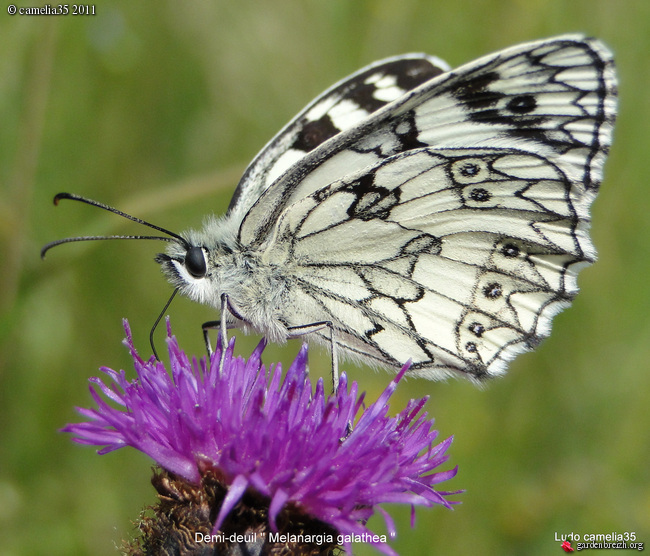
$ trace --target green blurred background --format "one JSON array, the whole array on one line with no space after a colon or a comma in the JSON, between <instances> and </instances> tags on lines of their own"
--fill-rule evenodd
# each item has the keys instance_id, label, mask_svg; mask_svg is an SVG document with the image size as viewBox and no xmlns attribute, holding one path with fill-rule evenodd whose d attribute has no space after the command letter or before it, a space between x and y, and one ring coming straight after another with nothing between
<instances>
[{"instance_id":1,"label":"green blurred background","mask_svg":"<svg viewBox=\"0 0 650 556\"><path fill-rule=\"evenodd\" d=\"M0 14L0 217L1 246L0 397L0 551L4 554L114 554L143 506L154 502L149 459L128 448L99 458L92 448L76 446L56 430L77 418L73 407L91 405L86 382L102 364L133 373L122 339L121 318L129 317L141 353L149 354L147 333L171 291L152 259L162 245L144 242L103 242L62 246L40 261L39 248L50 240L73 235L144 232L139 226L84 205L67 202L54 209L51 197L60 190L76 192L108 203L175 231L198 226L206 213L222 213L245 166L272 135L317 94L337 80L377 58L416 50L438 55L454 66L520 42L578 30L602 38L615 51L620 77L620 114L604 185L593 211L593 236L601 260L580 275L581 292L572 308L555 319L553 336L534 353L518 357L507 376L480 390L467 382L430 383L416 379L401 384L394 401L399 408L411 397L432 396L427 406L443 436L456 435L450 453L460 472L448 488L466 490L454 512L439 508L417 510L416 528L410 529L408 508L393 508L400 534L392 544L400 554L559 554L555 534L635 531L639 540L650 543L650 259L649 255L650 3L646 0L352 1L348 0L244 2L96 2L96 16L8 16L5 3ZM202 355L201 322L216 318L216 312L179 298L169 310L182 346ZM386 384L389 375L347 365L372 400ZM269 347L265 360L290 362L300 345L292 341L285 348ZM327 373L327 359L312 351L312 372ZM248 354L258 339L240 337L238 352ZM368 546L355 546L358 555L377 553ZM370 525L383 532L379 518Z\"/></svg>"}]
</instances>

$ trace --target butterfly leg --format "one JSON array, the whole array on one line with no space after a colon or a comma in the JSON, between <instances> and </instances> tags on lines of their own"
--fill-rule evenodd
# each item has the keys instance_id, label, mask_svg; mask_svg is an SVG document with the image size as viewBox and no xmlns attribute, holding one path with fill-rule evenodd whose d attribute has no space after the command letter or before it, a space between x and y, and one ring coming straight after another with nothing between
<instances>
[{"instance_id":1,"label":"butterfly leg","mask_svg":"<svg viewBox=\"0 0 650 556\"><path fill-rule=\"evenodd\" d=\"M318 331L324 328L329 328L331 345L331 373L333 392L335 394L337 393L339 380L338 363L338 351L334 333L334 327L331 321L323 321L305 325L289 327L290 338L294 338Z\"/></svg>"},{"instance_id":2,"label":"butterfly leg","mask_svg":"<svg viewBox=\"0 0 650 556\"><path fill-rule=\"evenodd\" d=\"M295 338L307 334L321 330L326 327L329 328L331 345L331 369L332 389L333 395L337 395L339 382L338 359L338 345L335 339L335 329L331 321L323 321L306 325L291 327L288 328L290 334L290 338ZM353 426L351 422L347 422L345 436L339 439L341 443L349 437L353 430Z\"/></svg>"},{"instance_id":3,"label":"butterfly leg","mask_svg":"<svg viewBox=\"0 0 650 556\"><path fill-rule=\"evenodd\" d=\"M227 329L237 328L237 325L233 323L228 323L225 317L226 311L233 315L236 319L244 320L237 309L230 302L227 294L221 294L221 314L222 318L219 320L210 321L203 323L202 327L206 349L210 358L213 352L209 336L209 330L219 329L219 342L222 348L221 353L219 366L220 372L223 367L228 340L227 333Z\"/></svg>"},{"instance_id":4,"label":"butterfly leg","mask_svg":"<svg viewBox=\"0 0 650 556\"><path fill-rule=\"evenodd\" d=\"M213 351L209 335L209 330L221 329L221 320L216 320L212 321L209 321L202 324L202 328L206 350L209 357L212 357ZM234 324L228 323L225 325L229 329L237 328Z\"/></svg>"}]
</instances>

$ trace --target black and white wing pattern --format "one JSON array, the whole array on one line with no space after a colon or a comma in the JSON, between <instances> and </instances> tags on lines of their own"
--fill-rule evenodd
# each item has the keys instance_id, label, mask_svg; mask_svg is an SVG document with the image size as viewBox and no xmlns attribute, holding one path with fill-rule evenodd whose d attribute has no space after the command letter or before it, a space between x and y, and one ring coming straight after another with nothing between
<instances>
[{"instance_id":1,"label":"black and white wing pattern","mask_svg":"<svg viewBox=\"0 0 650 556\"><path fill-rule=\"evenodd\" d=\"M233 196L228 211L243 217L275 179L327 140L355 126L383 106L402 97L409 91L450 69L444 61L426 54L409 54L388 58L371 64L332 86L313 101L279 132L256 157L248 167Z\"/></svg>"},{"instance_id":2,"label":"black and white wing pattern","mask_svg":"<svg viewBox=\"0 0 650 556\"><path fill-rule=\"evenodd\" d=\"M272 307L280 323L289 328L328 320L334 327L334 340L341 352L377 366L397 369L411 358L411 373L433 379L458 374L477 379L500 375L512 357L537 345L550 331L552 317L569 303L577 292L576 273L596 257L588 234L589 209L602 179L604 161L609 149L616 110L616 80L612 57L602 42L577 36L565 36L511 47L437 76L441 64L431 65L432 76L407 92L389 96L355 120L355 97L345 91L382 80L400 82L402 63L417 61L420 57L396 58L367 70L363 70L315 101L261 153L244 176L230 210L246 209L237 239L242 250L259 255L267 266L280 269L287 301ZM329 126L345 104L345 125ZM330 342L328 330L317 332L323 342ZM345 100L336 103L337 90Z\"/></svg>"}]
</instances>

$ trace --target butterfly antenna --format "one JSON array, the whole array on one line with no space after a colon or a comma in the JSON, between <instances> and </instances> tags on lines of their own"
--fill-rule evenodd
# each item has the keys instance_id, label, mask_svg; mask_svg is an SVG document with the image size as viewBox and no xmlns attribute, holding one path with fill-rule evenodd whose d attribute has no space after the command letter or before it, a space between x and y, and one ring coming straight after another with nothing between
<instances>
[{"instance_id":1,"label":"butterfly antenna","mask_svg":"<svg viewBox=\"0 0 650 556\"><path fill-rule=\"evenodd\" d=\"M126 213L103 203L74 194L70 193L60 193L54 196L54 204L56 207L61 199L69 199L85 203L102 209L122 217L156 230L163 233L169 237L161 236L129 235L93 236L81 236L62 239L53 241L45 245L41 250L41 258L44 258L46 253L52 248L58 245L71 242L101 240L120 239L142 239L146 240L179 241L186 247L190 247L187 241L179 235L168 230Z\"/></svg>"}]
</instances>

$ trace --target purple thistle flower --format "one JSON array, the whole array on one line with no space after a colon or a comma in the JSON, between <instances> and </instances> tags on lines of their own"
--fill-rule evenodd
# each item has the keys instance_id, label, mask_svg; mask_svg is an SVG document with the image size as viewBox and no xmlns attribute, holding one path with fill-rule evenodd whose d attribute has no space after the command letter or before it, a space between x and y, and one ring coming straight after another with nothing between
<instances>
[{"instance_id":1,"label":"purple thistle flower","mask_svg":"<svg viewBox=\"0 0 650 556\"><path fill-rule=\"evenodd\" d=\"M220 350L215 351L208 368L205 358L190 360L180 349L168 323L168 347L171 365L171 376L161 361L141 359L133 344L130 328L125 320L126 340L138 378L129 382L124 372L101 368L111 379L110 386L92 377L90 389L96 409L76 408L89 421L66 426L62 431L72 433L77 443L102 446L99 455L129 445L149 455L163 470L152 478L161 498L161 507L155 512L169 521L175 503L200 510L198 530L215 535L221 531L272 531L266 535L280 532L297 535L296 523L316 522L301 531L333 536L333 546L341 545L351 554L351 542L367 541L386 554L394 554L383 535L376 535L365 526L368 519L377 509L384 518L390 537L395 535L394 523L379 503L406 503L412 506L441 504L449 508L454 502L444 498L455 492L435 491L434 486L455 476L457 469L433 472L448 459L446 452L453 438L434 445L438 434L422 410L427 398L412 401L395 417L387 417L388 400L408 368L407 363L375 402L363 410L364 394L357 396L357 382L348 385L345 373L341 375L337 393L326 397L322 378L313 390L306 371L307 349L305 344L282 380L280 364L266 369L260 359L266 342L262 341L247 360L233 356L234 340L229 344L221 374L219 370ZM234 516L253 515L255 523L241 529L233 523ZM145 535L158 527L150 522L143 528ZM112 407L100 394L120 407ZM250 505L258 506L251 514Z\"/></svg>"}]
</instances>

